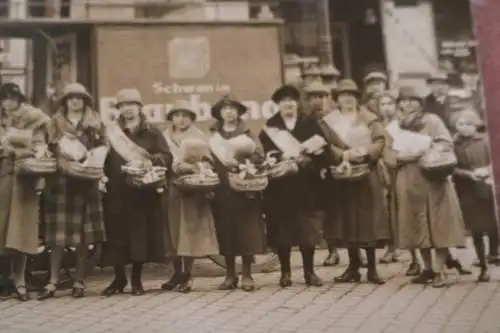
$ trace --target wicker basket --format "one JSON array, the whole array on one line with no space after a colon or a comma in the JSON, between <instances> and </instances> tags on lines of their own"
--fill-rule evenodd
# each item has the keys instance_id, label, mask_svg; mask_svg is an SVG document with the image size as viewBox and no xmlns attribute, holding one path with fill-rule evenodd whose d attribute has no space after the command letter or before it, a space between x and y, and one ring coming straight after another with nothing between
<instances>
[{"instance_id":1,"label":"wicker basket","mask_svg":"<svg viewBox=\"0 0 500 333\"><path fill-rule=\"evenodd\" d=\"M153 169L153 172L159 172L156 174L161 176L154 180L156 181L149 182L145 182L146 173L150 172L145 170L145 171L140 173L134 174L127 173L126 176L126 182L130 185L136 187L159 187L163 186L166 182L166 177L165 172L162 168L156 169L158 170Z\"/></svg>"},{"instance_id":2,"label":"wicker basket","mask_svg":"<svg viewBox=\"0 0 500 333\"><path fill-rule=\"evenodd\" d=\"M332 176L334 179L343 180L354 180L352 181L358 180L364 177L370 173L370 169L368 165L366 164L358 164L356 165L350 165L350 172L346 169L331 168L331 172Z\"/></svg>"},{"instance_id":3,"label":"wicker basket","mask_svg":"<svg viewBox=\"0 0 500 333\"><path fill-rule=\"evenodd\" d=\"M297 172L297 169L296 169L293 161L289 160L284 160L273 165L267 172L267 174L269 177L274 179L284 177L293 174Z\"/></svg>"},{"instance_id":4,"label":"wicker basket","mask_svg":"<svg viewBox=\"0 0 500 333\"><path fill-rule=\"evenodd\" d=\"M185 175L177 177L173 182L175 186L179 187L180 189L189 190L193 190L210 191L220 184L220 178L216 175L212 176L208 176L199 174L188 174L190 175Z\"/></svg>"},{"instance_id":5,"label":"wicker basket","mask_svg":"<svg viewBox=\"0 0 500 333\"><path fill-rule=\"evenodd\" d=\"M88 180L100 180L104 175L103 168L99 167L84 165L78 162L65 160L61 160L60 163L61 170L67 175L71 177Z\"/></svg>"},{"instance_id":6,"label":"wicker basket","mask_svg":"<svg viewBox=\"0 0 500 333\"><path fill-rule=\"evenodd\" d=\"M268 184L268 180L267 176L262 175L258 176L254 176L242 179L238 173L229 172L228 175L229 184L232 189L239 192L258 192L262 191L266 189Z\"/></svg>"},{"instance_id":7,"label":"wicker basket","mask_svg":"<svg viewBox=\"0 0 500 333\"><path fill-rule=\"evenodd\" d=\"M34 175L46 175L54 173L57 171L57 163L56 159L52 158L46 158L40 159L32 158L29 158L16 161L16 169L19 174Z\"/></svg>"}]
</instances>

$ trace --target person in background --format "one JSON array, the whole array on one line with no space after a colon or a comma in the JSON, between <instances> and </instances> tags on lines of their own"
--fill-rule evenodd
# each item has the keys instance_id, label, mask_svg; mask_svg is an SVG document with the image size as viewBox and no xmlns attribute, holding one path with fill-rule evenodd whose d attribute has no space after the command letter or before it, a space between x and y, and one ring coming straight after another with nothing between
<instances>
[{"instance_id":1,"label":"person in background","mask_svg":"<svg viewBox=\"0 0 500 333\"><path fill-rule=\"evenodd\" d=\"M173 161L170 184L166 198L168 217L169 250L166 254L173 259L174 273L171 279L162 285L162 290L173 290L186 293L191 291L193 282L191 271L195 259L211 255L217 255L219 251L212 208L213 191L208 192L204 189L183 189L178 187L175 182L176 177L192 174L199 174L200 163L211 170L213 169L213 164L208 147L208 137L195 126L196 114L187 102L178 100L166 116L171 125L164 133L173 156ZM207 147L191 159L188 155L194 153L194 148L188 153L188 142L191 142L191 147Z\"/></svg>"},{"instance_id":2,"label":"person in background","mask_svg":"<svg viewBox=\"0 0 500 333\"><path fill-rule=\"evenodd\" d=\"M125 265L132 263L131 281L131 293L135 296L142 296L145 292L142 282L142 270L145 262L163 262L165 251L165 245L163 241L165 222L164 212L162 208L162 194L157 192L157 186L149 185L138 186L131 182L129 177L122 171L122 167L133 161L128 161L127 157L117 145L122 143L115 138L109 138L111 148L106 157L104 168L104 172L107 179L104 197L104 217L107 240L103 247L103 263L114 267L114 279L102 292L102 296L111 296L118 293L122 293L128 282L125 270ZM141 110L143 105L140 93L135 89L122 89L116 95L117 99L116 108L119 112L117 123L130 146L141 154L145 165L169 168L171 164L171 155L167 144L161 132L146 121L145 117Z\"/></svg>"},{"instance_id":3,"label":"person in background","mask_svg":"<svg viewBox=\"0 0 500 333\"><path fill-rule=\"evenodd\" d=\"M399 166L396 177L395 190L397 206L397 216L398 226L396 239L398 248L405 249L419 249L423 258L424 269L418 276L412 279L412 283L425 284L432 280L433 287L441 288L449 284L444 270L450 247L465 246L465 229L457 195L452 181L447 175L424 172L419 163L420 159L426 151L421 151L403 159L398 157ZM400 127L405 130L426 135L432 139L432 145L438 145L449 152L453 147L453 140L443 121L436 115L423 112L423 102L416 91L411 87L401 87L398 101L410 101L414 104L418 103L419 107L402 108ZM434 263L431 253L432 248L436 254Z\"/></svg>"},{"instance_id":4,"label":"person in background","mask_svg":"<svg viewBox=\"0 0 500 333\"><path fill-rule=\"evenodd\" d=\"M76 254L77 258L75 278L71 295L78 298L84 297L85 285L84 281L88 248L90 244L101 245L106 239L103 217L102 202L102 196L99 187L99 181L74 177L60 171L54 175L48 178L43 198L45 233L44 237L45 245L52 250L50 257L50 280L39 297L39 301L54 297L59 279L61 266L65 247L76 247ZM99 115L93 108L93 99L84 86L78 83L69 83L65 87L59 104L60 108L54 115L49 125L48 138L49 148L55 155L59 164L67 160L67 152L82 154L81 164L88 158L87 153L67 147L62 151L63 138L71 138L71 142L76 142L86 150L97 149L106 149L106 143L104 127Z\"/></svg>"},{"instance_id":5,"label":"person in background","mask_svg":"<svg viewBox=\"0 0 500 333\"><path fill-rule=\"evenodd\" d=\"M299 246L303 262L303 273L306 286L320 286L324 284L314 271L314 259L315 247L321 243L321 231L325 216L324 211L324 182L320 175L321 168L326 166L323 152L318 151L319 155L301 155L301 159L295 162L296 173L279 178L271 179L269 186L264 192L265 213L268 230L268 237L270 246L277 251L281 268L280 286L284 288L292 286L291 271L291 252L292 246ZM294 138L301 143L321 133L313 115L304 115L299 108L300 92L292 86L284 86L273 92L272 99L279 107L279 112L266 121L266 128L287 132ZM319 81L315 81L304 87L311 112L317 112L323 108L325 99L328 94L327 88ZM281 151L278 143L270 130L264 130L258 135L266 152Z\"/></svg>"},{"instance_id":6,"label":"person in background","mask_svg":"<svg viewBox=\"0 0 500 333\"><path fill-rule=\"evenodd\" d=\"M471 231L477 256L479 260L480 273L478 277L478 282L486 282L490 280L488 269L488 262L485 250L484 235L498 235L499 231L495 213L494 197L491 185L486 183L487 179L491 177L491 164L489 154L488 136L476 130L482 125L482 121L475 111L471 109L467 109L458 113L454 119L457 135L455 142L455 150L459 164L455 170L455 183L464 219L467 229Z\"/></svg>"},{"instance_id":7,"label":"person in background","mask_svg":"<svg viewBox=\"0 0 500 333\"><path fill-rule=\"evenodd\" d=\"M51 119L42 111L28 104L25 96L18 85L13 83L7 83L0 87L0 255L12 258L14 270L13 274L14 292L20 301L25 301L29 299L25 279L28 254L36 254L38 246L39 197L37 193L37 183L41 180L37 177L18 174L15 171L15 165L18 161L28 157L34 157L37 147L46 147L47 126Z\"/></svg>"},{"instance_id":8,"label":"person in background","mask_svg":"<svg viewBox=\"0 0 500 333\"><path fill-rule=\"evenodd\" d=\"M394 189L394 184L396 179L397 165L396 155L392 149L392 140L387 132L387 144L384 150L383 159L384 163L387 167L386 171L388 175L386 184L386 206L388 213L392 237L391 241L387 246L386 251L379 262L386 264L400 261L399 260L399 253L396 248L394 240L397 234L396 205ZM377 113L382 117L385 127L395 121L399 123L399 115L395 96L389 92L384 92L376 98L377 104Z\"/></svg>"},{"instance_id":9,"label":"person in background","mask_svg":"<svg viewBox=\"0 0 500 333\"><path fill-rule=\"evenodd\" d=\"M239 161L235 159L227 163L222 156L218 156L218 147L209 146L214 156L215 168L222 182L215 192L213 207L215 222L220 254L225 256L226 266L226 278L218 288L220 290L232 290L237 288L239 280L236 274L236 256L241 256L243 265L241 286L244 291L250 292L255 290L255 283L251 273L251 267L254 259L254 255L263 254L267 251L266 245L265 224L263 217L262 194L235 191L229 184L228 173L238 167ZM264 159L264 152L262 146L257 137L252 134L247 123L241 118L247 112L247 107L231 96L226 96L213 105L211 110L212 116L216 121L210 129L211 138L217 137L226 143L231 139L239 139L253 142L250 161L256 165L260 164ZM241 152L249 152L247 148L241 146L237 149ZM229 152L220 152L221 155Z\"/></svg>"}]
</instances>

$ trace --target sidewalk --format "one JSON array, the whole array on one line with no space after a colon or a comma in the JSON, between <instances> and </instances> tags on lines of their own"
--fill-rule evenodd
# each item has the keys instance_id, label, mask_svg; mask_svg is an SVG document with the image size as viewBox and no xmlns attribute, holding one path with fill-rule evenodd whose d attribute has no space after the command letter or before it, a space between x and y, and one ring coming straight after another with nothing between
<instances>
[{"instance_id":1,"label":"sidewalk","mask_svg":"<svg viewBox=\"0 0 500 333\"><path fill-rule=\"evenodd\" d=\"M452 279L457 282L448 288L440 289L408 284L409 279L402 275L407 263L402 263L380 266L380 274L389 279L388 283L382 286L376 286L364 283L357 285L333 284L332 279L343 271L346 260L345 252L342 257L342 266L333 268L318 267L318 273L325 281L325 286L318 288L308 288L304 286L300 266L300 257L296 252L293 257L293 274L294 284L291 288L283 290L277 286L279 271L254 276L259 289L253 293L246 293L239 290L231 292L215 291L216 286L221 282L222 277L196 277L195 282L195 291L189 294L162 291L158 288L168 276L167 269L155 267L147 269L144 281L148 293L140 298L126 294L108 298L100 297L99 293L112 278L108 271L97 274L89 280L86 298L75 300L67 296L68 291L60 291L57 298L43 302L33 301L22 303L12 300L0 302L0 332L5 333L42 333L102 332L121 333L132 332L151 333L155 332L178 333L262 333L266 332L281 333L365 333L404 333L408 332L423 333L493 333L500 332L500 268L492 268L493 282L479 285L474 282L475 276L459 278L450 271ZM470 264L473 254L471 250L461 250L459 255L466 264ZM327 253L319 250L317 257L318 265ZM202 263L210 268L211 263Z\"/></svg>"}]
</instances>

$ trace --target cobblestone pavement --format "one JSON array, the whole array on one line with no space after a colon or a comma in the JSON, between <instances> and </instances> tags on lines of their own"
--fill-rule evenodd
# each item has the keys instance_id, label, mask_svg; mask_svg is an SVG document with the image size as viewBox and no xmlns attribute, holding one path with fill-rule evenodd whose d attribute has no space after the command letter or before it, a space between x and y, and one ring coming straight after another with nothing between
<instances>
[{"instance_id":1,"label":"cobblestone pavement","mask_svg":"<svg viewBox=\"0 0 500 333\"><path fill-rule=\"evenodd\" d=\"M222 277L198 277L195 281L195 291L189 294L174 293L157 290L167 275L165 270L148 271L144 280L148 293L140 298L125 294L107 298L100 297L99 293L111 279L110 273L102 273L90 279L86 298L75 300L67 296L68 291L60 291L55 298L45 302L33 301L22 303L12 300L0 301L0 332L5 333L41 332L46 333L99 332L184 333L262 333L266 332L281 333L318 333L322 332L349 333L377 332L392 333L460 333L464 332L479 333L500 332L500 268L493 268L493 281L486 284L476 284L473 276L459 279L451 272L455 284L443 289L408 284L408 278L402 276L406 263L380 265L380 274L390 279L384 286L376 286L364 283L357 285L350 284L344 285L331 283L332 278L341 273L345 266L333 268L318 267L318 273L325 279L326 285L320 288L306 288L302 279L299 256L294 254L294 286L284 291L277 286L278 272L254 275L259 289L250 294L240 291L226 292L214 290ZM469 250L459 250L460 257L467 264L471 263L474 254ZM318 266L325 255L323 251L317 255ZM343 254L343 264L347 260Z\"/></svg>"}]
</instances>

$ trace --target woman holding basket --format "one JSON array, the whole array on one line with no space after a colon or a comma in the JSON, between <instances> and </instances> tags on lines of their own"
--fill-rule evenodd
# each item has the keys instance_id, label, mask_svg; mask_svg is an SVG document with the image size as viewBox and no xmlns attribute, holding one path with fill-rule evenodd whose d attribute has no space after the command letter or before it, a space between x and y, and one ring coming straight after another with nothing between
<instances>
[{"instance_id":1,"label":"woman holding basket","mask_svg":"<svg viewBox=\"0 0 500 333\"><path fill-rule=\"evenodd\" d=\"M260 138L266 152L274 161L272 169L269 171L270 183L264 193L265 210L269 242L271 247L277 252L281 267L280 286L284 288L292 285L290 261L292 246L299 246L303 262L303 272L305 281L308 286L320 286L324 283L316 274L314 270L314 257L315 247L321 243L322 237L321 231L324 217L322 192L323 182L321 175L321 169L327 166L324 149L326 142L323 138L319 127L313 115L306 116L299 111L300 92L293 86L285 85L274 92L271 99L279 106L279 112L269 119L261 133Z\"/></svg>"},{"instance_id":2,"label":"woman holding basket","mask_svg":"<svg viewBox=\"0 0 500 333\"><path fill-rule=\"evenodd\" d=\"M227 268L225 281L219 286L220 291L234 289L238 286L238 280L235 269L235 256L241 256L243 265L242 278L242 290L252 292L255 288L254 281L251 275L251 266L255 255L266 253L265 230L262 209L262 192L267 185L267 179L260 168L264 158L263 149L258 139L253 135L241 116L247 111L247 107L232 97L226 96L216 103L212 108L212 115L217 121L211 128L211 136L209 140L210 149L213 155L217 172L221 180L221 185L215 190L214 213L220 253L225 256Z\"/></svg>"},{"instance_id":3,"label":"woman holding basket","mask_svg":"<svg viewBox=\"0 0 500 333\"><path fill-rule=\"evenodd\" d=\"M101 243L105 241L105 236L99 180L103 177L103 164L107 149L103 125L97 113L92 108L92 98L84 86L78 83L70 83L64 87L59 109L54 115L49 127L49 149L55 154L59 168L58 172L48 178L43 200L44 210L45 236L45 245L53 250L50 256L50 280L38 299L43 300L54 297L58 280L65 247L75 247L77 259L75 280L72 290L72 297L83 297L85 288L84 282L88 245Z\"/></svg>"},{"instance_id":4,"label":"woman holding basket","mask_svg":"<svg viewBox=\"0 0 500 333\"><path fill-rule=\"evenodd\" d=\"M211 204L215 188L219 183L219 178L215 172L208 144L208 137L193 124L197 116L186 101L178 101L168 113L167 120L172 124L164 133L173 156L172 175L167 197L168 231L169 238L167 243L171 245L167 255L173 258L174 274L170 280L162 285L162 289L183 292L190 292L192 288L192 280L191 271L195 258L219 254L218 246Z\"/></svg>"},{"instance_id":5,"label":"woman holding basket","mask_svg":"<svg viewBox=\"0 0 500 333\"><path fill-rule=\"evenodd\" d=\"M117 122L106 123L106 131L111 148L105 160L104 170L107 180L104 198L104 212L107 240L103 248L103 263L114 266L114 279L108 287L103 290L102 295L109 296L122 292L128 283L124 266L132 262L131 283L131 295L141 296L145 292L142 283L142 265L147 262L163 262L165 250L163 235L165 226L165 218L162 205L166 172L171 163L171 156L164 138L160 131L147 122L142 111L142 102L140 94L136 89L123 89L117 93L117 108L119 115Z\"/></svg>"},{"instance_id":6,"label":"woman holding basket","mask_svg":"<svg viewBox=\"0 0 500 333\"><path fill-rule=\"evenodd\" d=\"M0 255L11 255L14 260L14 291L20 301L28 301L28 294L26 288L25 273L27 261L27 254L36 254L38 245L39 198L37 194L43 184L43 172L55 172L55 162L47 160L48 164L37 170L32 169L20 168L20 164L34 162L32 161L46 157L46 132L50 118L41 111L27 104L27 100L18 85L11 83L6 83L0 89L0 231Z\"/></svg>"},{"instance_id":7,"label":"woman holding basket","mask_svg":"<svg viewBox=\"0 0 500 333\"><path fill-rule=\"evenodd\" d=\"M395 193L397 205L397 218L398 224L396 242L399 248L412 250L419 249L423 260L424 268L420 275L414 278L411 282L419 284L425 284L432 280L434 287L444 287L447 283L444 268L449 252L448 248L464 246L465 240L465 228L457 195L450 176L457 163L453 148L453 140L443 121L436 115L422 112L422 98L410 87L402 87L399 94L398 101L406 100L417 106L403 110L399 128L390 130L393 141L393 147L398 153L398 168L395 185ZM435 249L436 256L435 271L433 270L431 249Z\"/></svg>"},{"instance_id":8,"label":"woman holding basket","mask_svg":"<svg viewBox=\"0 0 500 333\"><path fill-rule=\"evenodd\" d=\"M345 272L334 280L339 283L360 282L361 278L359 270L361 265L358 253L358 248L366 248L368 267L367 281L371 283L380 284L386 282L379 277L376 267L375 249L391 238L390 228L384 195L383 176L380 171L379 165L386 141L386 133L382 122L378 116L365 108L359 106L360 93L355 82L349 79L340 81L336 97L339 107L339 111L334 111L322 118L321 124L333 155L333 165L330 170L335 182L336 188L341 189L329 213L335 226L331 230L332 234L330 238L347 247L349 258L349 265Z\"/></svg>"}]
</instances>

